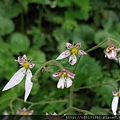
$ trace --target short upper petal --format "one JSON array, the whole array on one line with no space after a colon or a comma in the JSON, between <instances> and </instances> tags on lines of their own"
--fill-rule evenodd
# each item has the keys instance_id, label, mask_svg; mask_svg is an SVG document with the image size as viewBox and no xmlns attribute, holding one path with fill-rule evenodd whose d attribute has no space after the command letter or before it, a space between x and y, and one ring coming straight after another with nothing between
<instances>
[{"instance_id":1,"label":"short upper petal","mask_svg":"<svg viewBox=\"0 0 120 120\"><path fill-rule=\"evenodd\" d=\"M82 50L81 50L79 50L78 55L80 56L88 54L84 51Z\"/></svg>"},{"instance_id":2,"label":"short upper petal","mask_svg":"<svg viewBox=\"0 0 120 120\"><path fill-rule=\"evenodd\" d=\"M21 59L24 61L27 61L27 56L25 55L23 55Z\"/></svg>"},{"instance_id":3,"label":"short upper petal","mask_svg":"<svg viewBox=\"0 0 120 120\"><path fill-rule=\"evenodd\" d=\"M66 86L64 87L68 88L73 85L71 84L73 83L71 79L68 77L66 79L66 85L65 83Z\"/></svg>"},{"instance_id":4,"label":"short upper petal","mask_svg":"<svg viewBox=\"0 0 120 120\"><path fill-rule=\"evenodd\" d=\"M63 89L64 87L65 79L64 78L60 78L57 85L57 88Z\"/></svg>"},{"instance_id":5,"label":"short upper petal","mask_svg":"<svg viewBox=\"0 0 120 120\"><path fill-rule=\"evenodd\" d=\"M75 74L70 72L68 72L68 76L71 78L74 78L75 76Z\"/></svg>"},{"instance_id":6,"label":"short upper petal","mask_svg":"<svg viewBox=\"0 0 120 120\"><path fill-rule=\"evenodd\" d=\"M115 96L112 101L112 111L115 116L117 113L117 111L116 113L118 105L119 97L117 96Z\"/></svg>"},{"instance_id":7,"label":"short upper petal","mask_svg":"<svg viewBox=\"0 0 120 120\"><path fill-rule=\"evenodd\" d=\"M30 62L29 63L29 68L32 68L36 65L34 63Z\"/></svg>"},{"instance_id":8,"label":"short upper petal","mask_svg":"<svg viewBox=\"0 0 120 120\"><path fill-rule=\"evenodd\" d=\"M31 71L29 70L31 69L27 69L26 73L26 77L25 88L25 94L24 101L26 101L31 91L33 84L31 81L32 75Z\"/></svg>"},{"instance_id":9,"label":"short upper petal","mask_svg":"<svg viewBox=\"0 0 120 120\"><path fill-rule=\"evenodd\" d=\"M20 69L19 69L12 77L3 89L2 91L8 90L9 89L15 86L21 82L24 77L26 70L24 67Z\"/></svg>"},{"instance_id":10,"label":"short upper petal","mask_svg":"<svg viewBox=\"0 0 120 120\"><path fill-rule=\"evenodd\" d=\"M67 57L72 53L68 50L66 50L60 54L56 59L57 60L59 60Z\"/></svg>"},{"instance_id":11,"label":"short upper petal","mask_svg":"<svg viewBox=\"0 0 120 120\"><path fill-rule=\"evenodd\" d=\"M70 43L66 43L67 50L68 49L70 49L74 46Z\"/></svg>"},{"instance_id":12,"label":"short upper petal","mask_svg":"<svg viewBox=\"0 0 120 120\"><path fill-rule=\"evenodd\" d=\"M72 65L74 65L77 61L76 55L72 54L74 55L71 55L69 59L69 63Z\"/></svg>"},{"instance_id":13,"label":"short upper petal","mask_svg":"<svg viewBox=\"0 0 120 120\"><path fill-rule=\"evenodd\" d=\"M112 91L113 96L117 96L118 94L118 92Z\"/></svg>"},{"instance_id":14,"label":"short upper petal","mask_svg":"<svg viewBox=\"0 0 120 120\"><path fill-rule=\"evenodd\" d=\"M53 77L59 78L61 74L61 72L56 72L58 73L53 74Z\"/></svg>"},{"instance_id":15,"label":"short upper petal","mask_svg":"<svg viewBox=\"0 0 120 120\"><path fill-rule=\"evenodd\" d=\"M75 47L79 49L80 47L81 49L81 43L80 42L76 44Z\"/></svg>"}]
</instances>

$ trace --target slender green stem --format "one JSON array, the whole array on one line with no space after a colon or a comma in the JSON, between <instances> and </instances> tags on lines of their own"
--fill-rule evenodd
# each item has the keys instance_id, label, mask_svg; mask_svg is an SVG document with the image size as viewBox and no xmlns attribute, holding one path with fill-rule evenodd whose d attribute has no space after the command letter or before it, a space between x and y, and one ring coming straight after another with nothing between
<instances>
[{"instance_id":1,"label":"slender green stem","mask_svg":"<svg viewBox=\"0 0 120 120\"><path fill-rule=\"evenodd\" d=\"M120 46L120 42L112 38L109 39L115 42Z\"/></svg>"},{"instance_id":2,"label":"slender green stem","mask_svg":"<svg viewBox=\"0 0 120 120\"><path fill-rule=\"evenodd\" d=\"M70 94L69 103L69 107L72 107L73 105L73 100L74 88L74 82L70 88ZM80 60L80 56L79 59L78 59L76 64L73 70L73 73L75 73L77 67Z\"/></svg>"},{"instance_id":3,"label":"slender green stem","mask_svg":"<svg viewBox=\"0 0 120 120\"><path fill-rule=\"evenodd\" d=\"M106 42L106 40L109 40L107 39L106 39L97 45L91 48L86 51L87 53L92 51L98 48Z\"/></svg>"},{"instance_id":4,"label":"slender green stem","mask_svg":"<svg viewBox=\"0 0 120 120\"><path fill-rule=\"evenodd\" d=\"M77 107L71 107L71 109L75 111L84 113L88 115L94 115L94 114L88 111L76 108Z\"/></svg>"},{"instance_id":5,"label":"slender green stem","mask_svg":"<svg viewBox=\"0 0 120 120\"><path fill-rule=\"evenodd\" d=\"M71 110L71 107L68 108L64 110L59 113L58 114L58 115L62 115L67 112Z\"/></svg>"},{"instance_id":6,"label":"slender green stem","mask_svg":"<svg viewBox=\"0 0 120 120\"><path fill-rule=\"evenodd\" d=\"M89 89L93 87L96 87L104 85L109 85L107 84L111 85L112 83L120 81L120 79L116 79L118 80L114 80L113 82L107 82L95 85L87 86L81 87L73 91L79 91L77 90L85 89L89 88ZM115 87L114 86L114 88L115 88Z\"/></svg>"},{"instance_id":7,"label":"slender green stem","mask_svg":"<svg viewBox=\"0 0 120 120\"><path fill-rule=\"evenodd\" d=\"M73 83L70 89L70 94L69 103L69 107L72 107L73 105L73 97L74 87L74 83Z\"/></svg>"},{"instance_id":8,"label":"slender green stem","mask_svg":"<svg viewBox=\"0 0 120 120\"><path fill-rule=\"evenodd\" d=\"M54 64L58 66L62 71L63 67L58 61L54 60L49 60L51 61L48 61L44 63L42 63L44 64L40 66L40 67L35 73L32 78L32 82L36 83L37 81L37 74L43 69L41 68L45 68L45 66L50 65L54 65Z\"/></svg>"},{"instance_id":9,"label":"slender green stem","mask_svg":"<svg viewBox=\"0 0 120 120\"><path fill-rule=\"evenodd\" d=\"M28 107L28 111L29 110L34 106L41 104L41 105L45 104L49 104L58 103L68 102L68 100L55 100L51 101L43 101L34 103L30 103L32 104Z\"/></svg>"}]
</instances>

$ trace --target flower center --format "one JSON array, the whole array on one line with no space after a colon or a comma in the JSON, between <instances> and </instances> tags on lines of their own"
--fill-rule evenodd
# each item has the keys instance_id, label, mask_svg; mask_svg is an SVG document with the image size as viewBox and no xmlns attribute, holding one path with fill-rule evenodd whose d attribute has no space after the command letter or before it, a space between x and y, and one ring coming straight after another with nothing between
<instances>
[{"instance_id":1,"label":"flower center","mask_svg":"<svg viewBox=\"0 0 120 120\"><path fill-rule=\"evenodd\" d=\"M109 47L108 49L108 53L109 53L113 52L111 51L115 49L114 47Z\"/></svg>"},{"instance_id":2,"label":"flower center","mask_svg":"<svg viewBox=\"0 0 120 120\"><path fill-rule=\"evenodd\" d=\"M28 112L24 112L23 115L24 116L28 116Z\"/></svg>"},{"instance_id":3,"label":"flower center","mask_svg":"<svg viewBox=\"0 0 120 120\"><path fill-rule=\"evenodd\" d=\"M24 67L27 69L29 66L30 65L26 62L23 62L22 65Z\"/></svg>"},{"instance_id":4,"label":"flower center","mask_svg":"<svg viewBox=\"0 0 120 120\"><path fill-rule=\"evenodd\" d=\"M69 76L65 73L62 73L61 76L63 78L67 77Z\"/></svg>"},{"instance_id":5,"label":"flower center","mask_svg":"<svg viewBox=\"0 0 120 120\"><path fill-rule=\"evenodd\" d=\"M118 97L120 97L120 92L118 92Z\"/></svg>"},{"instance_id":6,"label":"flower center","mask_svg":"<svg viewBox=\"0 0 120 120\"><path fill-rule=\"evenodd\" d=\"M72 54L78 54L78 49L76 48L72 48L71 51Z\"/></svg>"},{"instance_id":7,"label":"flower center","mask_svg":"<svg viewBox=\"0 0 120 120\"><path fill-rule=\"evenodd\" d=\"M57 118L53 118L52 120L59 120Z\"/></svg>"}]
</instances>

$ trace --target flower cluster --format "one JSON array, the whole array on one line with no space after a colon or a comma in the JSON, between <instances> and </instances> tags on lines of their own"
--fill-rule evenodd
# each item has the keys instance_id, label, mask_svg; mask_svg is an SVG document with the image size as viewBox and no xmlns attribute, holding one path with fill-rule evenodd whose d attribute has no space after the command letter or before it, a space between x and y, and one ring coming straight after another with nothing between
<instances>
[{"instance_id":1,"label":"flower cluster","mask_svg":"<svg viewBox=\"0 0 120 120\"><path fill-rule=\"evenodd\" d=\"M120 48L115 47L115 46L116 45L112 44L108 46L107 47L105 51L105 57L106 57L111 60L118 60L120 64L120 57L118 55L119 50L120 52ZM112 111L114 115L120 114L118 113L117 112L118 105L120 94L120 90L117 92L113 91L112 93L114 97L112 101Z\"/></svg>"},{"instance_id":2,"label":"flower cluster","mask_svg":"<svg viewBox=\"0 0 120 120\"><path fill-rule=\"evenodd\" d=\"M31 91L33 84L31 81L32 75L32 73L30 69L34 67L36 65L30 61L28 61L26 55L21 56L23 57L18 57L18 59L16 60L21 66L21 68L14 74L10 80L5 86L2 91L5 91L17 85L21 82L25 75L26 77L25 88L25 92L24 101L26 102L27 99ZM79 43L75 45L68 43L66 43L67 49L69 49L60 54L56 60L62 59L66 57L70 56L69 61L70 64L73 65L77 62L77 58L76 55L78 54L80 56L84 55L87 53L82 50L80 50L81 46L81 43ZM57 88L61 88L62 89L66 87L67 88L69 88L72 84L73 83L71 79L74 79L75 74L71 72L70 72L67 70L64 69L62 70L61 71L54 74L53 73L53 77L60 78L58 84L57 83Z\"/></svg>"}]
</instances>

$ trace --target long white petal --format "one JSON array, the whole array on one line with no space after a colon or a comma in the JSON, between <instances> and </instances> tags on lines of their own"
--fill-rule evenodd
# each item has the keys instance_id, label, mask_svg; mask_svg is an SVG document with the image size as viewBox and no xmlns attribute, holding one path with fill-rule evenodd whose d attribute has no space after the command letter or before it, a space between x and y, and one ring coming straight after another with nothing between
<instances>
[{"instance_id":1,"label":"long white petal","mask_svg":"<svg viewBox=\"0 0 120 120\"><path fill-rule=\"evenodd\" d=\"M32 75L31 71L30 70L29 68L26 73L26 77L25 88L25 94L24 101L26 101L31 91L33 84L31 81Z\"/></svg>"},{"instance_id":2,"label":"long white petal","mask_svg":"<svg viewBox=\"0 0 120 120\"><path fill-rule=\"evenodd\" d=\"M68 88L73 85L71 84L73 83L71 79L68 77L66 79L66 86L64 87Z\"/></svg>"},{"instance_id":3,"label":"long white petal","mask_svg":"<svg viewBox=\"0 0 120 120\"><path fill-rule=\"evenodd\" d=\"M63 89L64 88L65 80L64 78L60 78L58 84L57 83L57 88Z\"/></svg>"},{"instance_id":4,"label":"long white petal","mask_svg":"<svg viewBox=\"0 0 120 120\"><path fill-rule=\"evenodd\" d=\"M74 55L71 55L69 59L69 63L72 65L74 65L77 61L76 55L72 54Z\"/></svg>"},{"instance_id":5,"label":"long white petal","mask_svg":"<svg viewBox=\"0 0 120 120\"><path fill-rule=\"evenodd\" d=\"M67 57L72 53L68 50L66 50L60 54L56 59L57 60L59 60Z\"/></svg>"},{"instance_id":6,"label":"long white petal","mask_svg":"<svg viewBox=\"0 0 120 120\"><path fill-rule=\"evenodd\" d=\"M119 97L117 96L113 98L112 103L112 111L114 115L118 114L116 113L118 105Z\"/></svg>"},{"instance_id":7,"label":"long white petal","mask_svg":"<svg viewBox=\"0 0 120 120\"><path fill-rule=\"evenodd\" d=\"M12 77L3 89L2 91L8 90L9 89L15 86L21 82L24 77L26 70L24 67L20 69L19 69Z\"/></svg>"}]
</instances>

